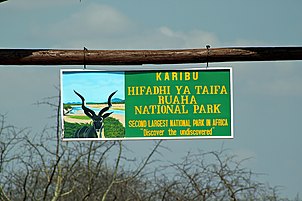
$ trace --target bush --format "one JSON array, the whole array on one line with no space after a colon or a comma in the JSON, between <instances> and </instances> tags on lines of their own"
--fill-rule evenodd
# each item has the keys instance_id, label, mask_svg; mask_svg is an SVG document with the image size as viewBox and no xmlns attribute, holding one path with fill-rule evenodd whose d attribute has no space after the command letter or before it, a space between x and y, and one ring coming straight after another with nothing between
<instances>
[{"instance_id":1,"label":"bush","mask_svg":"<svg viewBox=\"0 0 302 201\"><path fill-rule=\"evenodd\" d=\"M122 124L122 123L117 120L117 119L110 117L109 117L104 120L104 128L105 136L108 138L123 138L125 135L125 129ZM87 126L89 127L93 125L89 124L85 124L73 123L65 122L64 120L64 138L72 138L76 137L74 135L76 131L82 127Z\"/></svg>"}]
</instances>

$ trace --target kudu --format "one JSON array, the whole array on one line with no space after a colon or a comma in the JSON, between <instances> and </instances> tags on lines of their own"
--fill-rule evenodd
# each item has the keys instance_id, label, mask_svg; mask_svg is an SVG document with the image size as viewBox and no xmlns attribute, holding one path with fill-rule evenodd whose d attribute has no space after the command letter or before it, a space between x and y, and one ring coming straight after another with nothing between
<instances>
[{"instance_id":1,"label":"kudu","mask_svg":"<svg viewBox=\"0 0 302 201\"><path fill-rule=\"evenodd\" d=\"M109 109L112 105L111 100L112 96L118 91L113 92L108 98L108 106L101 109L97 116L94 111L87 107L86 106L85 100L84 97L74 90L75 93L81 98L82 102L82 108L86 116L88 116L93 121L93 125L89 127L88 126L84 126L76 131L75 133L75 137L80 138L101 138L99 137L105 138L105 136L103 132L102 132L104 125L103 126L105 117L106 118L114 112L104 113L109 110Z\"/></svg>"}]
</instances>

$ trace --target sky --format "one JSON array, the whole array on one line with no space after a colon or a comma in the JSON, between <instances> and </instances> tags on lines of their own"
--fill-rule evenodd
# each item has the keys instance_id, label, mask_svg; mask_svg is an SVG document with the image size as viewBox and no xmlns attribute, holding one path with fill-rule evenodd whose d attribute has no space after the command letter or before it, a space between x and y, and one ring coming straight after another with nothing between
<instances>
[{"instance_id":1,"label":"sky","mask_svg":"<svg viewBox=\"0 0 302 201\"><path fill-rule=\"evenodd\" d=\"M283 1L279 0L256 0L252 1L242 0L197 0L185 1L181 0L149 1L136 0L120 1L110 0L63 0L57 1L25 0L10 0L0 4L0 48L44 48L67 49L119 49L163 49L204 48L208 44L213 47L268 46L302 46L301 10L302 0ZM282 186L282 195L293 198L298 193L302 194L302 162L301 158L302 148L301 122L302 106L302 74L301 61L277 61L273 62L250 62L210 63L209 67L228 66L233 67L234 79L234 140L203 140L167 141L164 145L171 149L162 155L169 160L179 160L189 151L193 152L199 150L210 151L219 149L223 146L229 149L240 158L252 157L244 164L255 172L264 173L262 179L274 186ZM51 115L49 107L34 104L37 102L59 94L60 68L73 68L82 69L82 66L0 66L0 113L7 114L7 121L19 127L30 127L37 132L45 126L54 123L49 119ZM141 153L153 142L126 142L130 147ZM109 66L87 66L88 69L103 69ZM123 69L128 66L117 67Z\"/></svg>"},{"instance_id":2,"label":"sky","mask_svg":"<svg viewBox=\"0 0 302 201\"><path fill-rule=\"evenodd\" d=\"M78 71L63 71L61 75L62 86L62 90L63 103L81 102L81 100L74 92L74 90L81 94L85 98L86 102L96 102L94 103L107 102L109 95L115 91L117 91L114 98L118 98L123 100L125 99L124 88L124 72L114 72L98 71L98 72L86 70L80 70Z\"/></svg>"}]
</instances>

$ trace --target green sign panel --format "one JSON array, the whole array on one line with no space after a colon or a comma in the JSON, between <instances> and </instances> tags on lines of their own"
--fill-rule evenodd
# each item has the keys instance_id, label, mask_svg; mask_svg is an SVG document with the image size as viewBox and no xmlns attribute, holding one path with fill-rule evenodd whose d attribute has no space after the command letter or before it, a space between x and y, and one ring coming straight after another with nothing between
<instances>
[{"instance_id":1,"label":"green sign panel","mask_svg":"<svg viewBox=\"0 0 302 201\"><path fill-rule=\"evenodd\" d=\"M63 104L62 109L64 136L64 140L94 139L98 140L137 139L174 139L233 138L233 109L232 68L201 68L203 69L181 70L165 70L113 72L97 71L62 71L61 75Z\"/></svg>"}]
</instances>

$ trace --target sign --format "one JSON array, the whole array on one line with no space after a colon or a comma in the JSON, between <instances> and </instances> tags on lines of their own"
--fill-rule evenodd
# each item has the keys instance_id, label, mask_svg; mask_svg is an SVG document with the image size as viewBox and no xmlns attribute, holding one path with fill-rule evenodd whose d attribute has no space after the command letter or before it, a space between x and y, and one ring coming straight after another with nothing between
<instances>
[{"instance_id":1,"label":"sign","mask_svg":"<svg viewBox=\"0 0 302 201\"><path fill-rule=\"evenodd\" d=\"M61 70L62 116L62 122L64 133L63 140L118 140L125 139L129 140L140 139L193 139L216 138L233 138L233 101L232 68L200 68L198 69L172 70L118 71Z\"/></svg>"}]
</instances>

